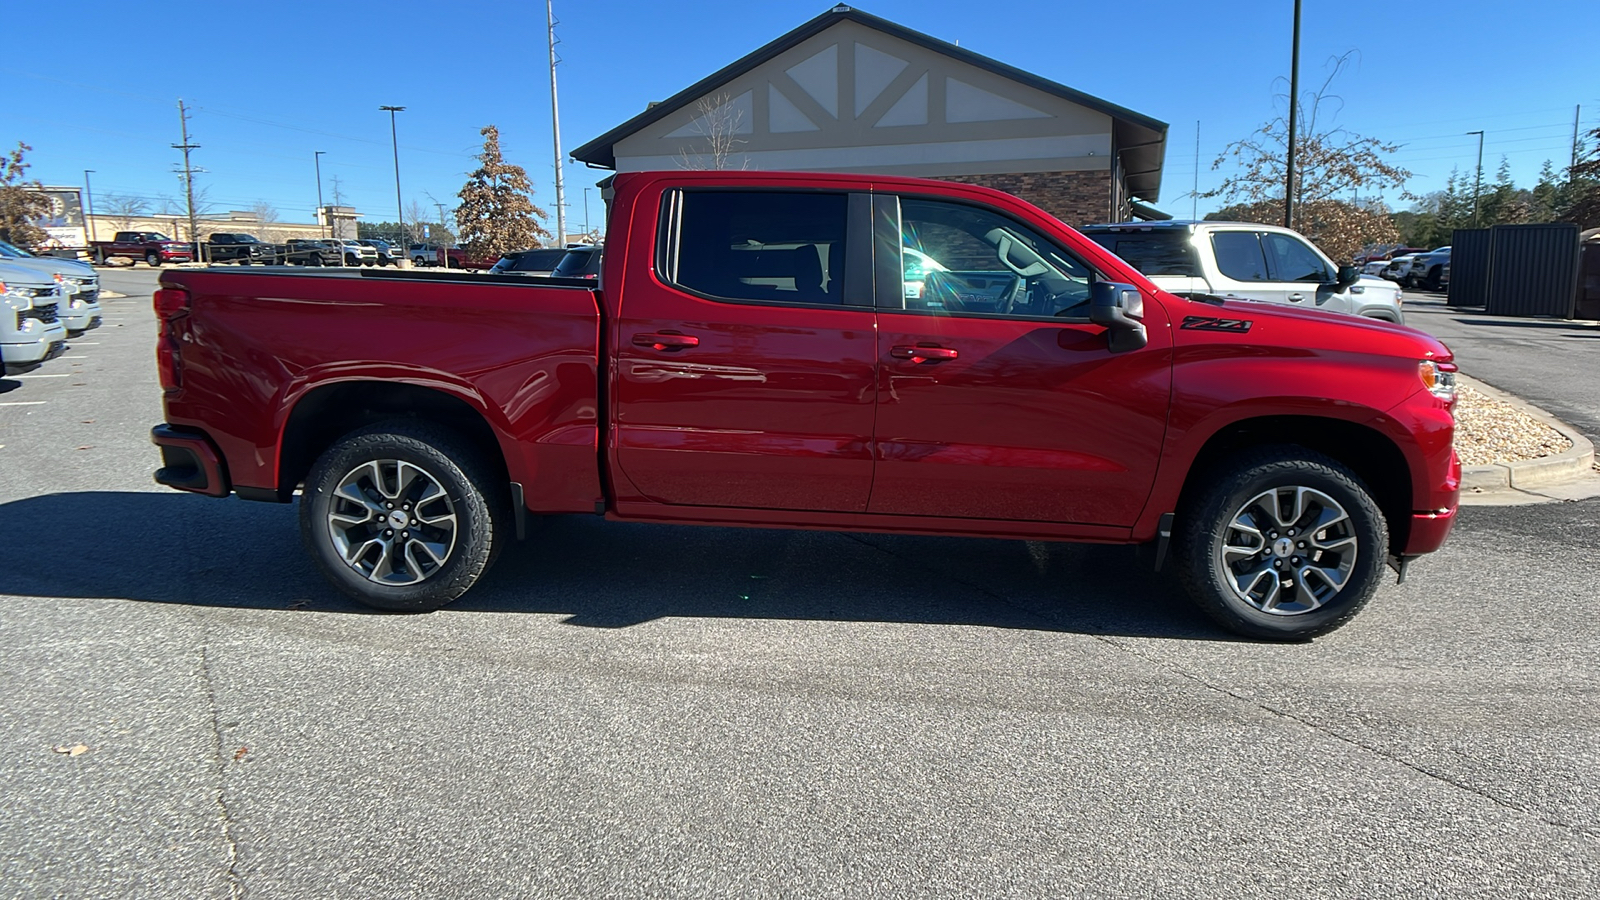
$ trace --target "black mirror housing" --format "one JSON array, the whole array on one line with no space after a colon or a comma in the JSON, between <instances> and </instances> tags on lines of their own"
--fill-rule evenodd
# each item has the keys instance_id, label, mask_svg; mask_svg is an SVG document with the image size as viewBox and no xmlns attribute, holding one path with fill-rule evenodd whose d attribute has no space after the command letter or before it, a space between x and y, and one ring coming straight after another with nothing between
<instances>
[{"instance_id":1,"label":"black mirror housing","mask_svg":"<svg viewBox=\"0 0 1600 900\"><path fill-rule=\"evenodd\" d=\"M1360 280L1362 273L1361 269L1355 266L1341 266L1338 270L1336 283L1339 288L1343 289L1353 285Z\"/></svg>"},{"instance_id":2,"label":"black mirror housing","mask_svg":"<svg viewBox=\"0 0 1600 900\"><path fill-rule=\"evenodd\" d=\"M1091 286L1090 320L1094 323L1106 327L1109 348L1114 354L1143 348L1148 342L1147 331L1141 320L1143 316L1143 295L1136 287L1128 284L1096 281Z\"/></svg>"}]
</instances>

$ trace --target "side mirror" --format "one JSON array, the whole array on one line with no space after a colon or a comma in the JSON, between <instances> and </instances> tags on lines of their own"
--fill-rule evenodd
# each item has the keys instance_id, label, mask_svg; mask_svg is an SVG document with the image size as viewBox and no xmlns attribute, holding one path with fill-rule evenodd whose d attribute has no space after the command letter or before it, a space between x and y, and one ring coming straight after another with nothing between
<instances>
[{"instance_id":1,"label":"side mirror","mask_svg":"<svg viewBox=\"0 0 1600 900\"><path fill-rule=\"evenodd\" d=\"M1141 320L1143 316L1143 296L1137 288L1128 284L1096 281L1091 288L1090 321L1107 328L1109 349L1116 354L1146 347L1148 341L1147 331Z\"/></svg>"},{"instance_id":2,"label":"side mirror","mask_svg":"<svg viewBox=\"0 0 1600 900\"><path fill-rule=\"evenodd\" d=\"M1341 266L1338 270L1336 283L1338 288L1342 290L1351 286L1359 281L1362 273L1360 268L1353 266Z\"/></svg>"}]
</instances>

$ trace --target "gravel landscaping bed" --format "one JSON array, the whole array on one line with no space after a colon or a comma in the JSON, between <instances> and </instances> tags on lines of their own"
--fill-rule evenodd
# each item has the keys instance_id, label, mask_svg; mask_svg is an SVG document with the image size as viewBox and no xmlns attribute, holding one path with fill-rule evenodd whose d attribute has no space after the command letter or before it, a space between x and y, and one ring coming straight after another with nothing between
<instances>
[{"instance_id":1,"label":"gravel landscaping bed","mask_svg":"<svg viewBox=\"0 0 1600 900\"><path fill-rule=\"evenodd\" d=\"M1462 465L1467 466L1532 459L1554 455L1573 448L1572 442L1555 429L1514 406L1491 397L1468 386L1459 386L1456 412L1455 446Z\"/></svg>"}]
</instances>

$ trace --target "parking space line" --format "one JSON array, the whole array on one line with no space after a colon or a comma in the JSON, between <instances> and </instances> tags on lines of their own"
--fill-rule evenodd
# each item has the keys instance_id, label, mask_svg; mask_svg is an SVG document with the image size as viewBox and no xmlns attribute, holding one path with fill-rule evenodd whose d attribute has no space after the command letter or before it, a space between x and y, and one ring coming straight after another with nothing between
<instances>
[{"instance_id":1,"label":"parking space line","mask_svg":"<svg viewBox=\"0 0 1600 900\"><path fill-rule=\"evenodd\" d=\"M0 407L24 406L41 405L45 405L46 401L14 401L8 402L0 401Z\"/></svg>"},{"instance_id":2,"label":"parking space line","mask_svg":"<svg viewBox=\"0 0 1600 900\"><path fill-rule=\"evenodd\" d=\"M84 355L64 355L58 358L67 359L86 359L90 357Z\"/></svg>"},{"instance_id":3,"label":"parking space line","mask_svg":"<svg viewBox=\"0 0 1600 900\"><path fill-rule=\"evenodd\" d=\"M77 341L75 340L70 342L74 346L98 346L100 342L95 342Z\"/></svg>"},{"instance_id":4,"label":"parking space line","mask_svg":"<svg viewBox=\"0 0 1600 900\"><path fill-rule=\"evenodd\" d=\"M56 378L69 377L70 373L65 373L55 374L27 374L7 376L7 377L19 380L28 379L51 378Z\"/></svg>"}]
</instances>

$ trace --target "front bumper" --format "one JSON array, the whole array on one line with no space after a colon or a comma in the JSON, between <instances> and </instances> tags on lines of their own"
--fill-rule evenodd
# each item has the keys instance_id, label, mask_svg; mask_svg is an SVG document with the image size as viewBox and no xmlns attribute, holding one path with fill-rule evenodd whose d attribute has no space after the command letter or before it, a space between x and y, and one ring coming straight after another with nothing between
<instances>
[{"instance_id":1,"label":"front bumper","mask_svg":"<svg viewBox=\"0 0 1600 900\"><path fill-rule=\"evenodd\" d=\"M58 314L60 320L69 333L80 333L100 326L103 320L101 306L96 302L86 302L76 299L60 304Z\"/></svg>"},{"instance_id":2,"label":"front bumper","mask_svg":"<svg viewBox=\"0 0 1600 900\"><path fill-rule=\"evenodd\" d=\"M7 375L21 374L37 368L44 363L62 355L66 349L66 328L58 328L45 332L32 341L0 343L0 373Z\"/></svg>"},{"instance_id":3,"label":"front bumper","mask_svg":"<svg viewBox=\"0 0 1600 900\"><path fill-rule=\"evenodd\" d=\"M225 463L209 437L203 431L183 430L167 424L153 427L151 437L152 441L161 451L163 465L153 475L157 483L180 490L216 497L223 497L231 493Z\"/></svg>"}]
</instances>

